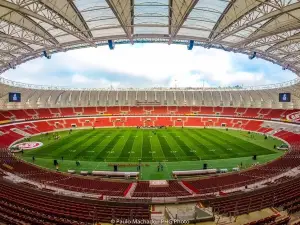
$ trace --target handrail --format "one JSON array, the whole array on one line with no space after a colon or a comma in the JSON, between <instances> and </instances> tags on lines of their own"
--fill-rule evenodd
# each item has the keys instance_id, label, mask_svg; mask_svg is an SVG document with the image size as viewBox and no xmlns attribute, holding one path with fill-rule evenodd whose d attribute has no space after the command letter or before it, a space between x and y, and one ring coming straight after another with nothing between
<instances>
[{"instance_id":1,"label":"handrail","mask_svg":"<svg viewBox=\"0 0 300 225\"><path fill-rule=\"evenodd\" d=\"M292 80L284 82L272 84L265 85L251 86L244 86L222 87L196 87L198 88L190 87L181 87L183 88L177 87L176 88L170 87L171 88L164 87L142 88L112 88L114 87L106 88L78 88L62 86L56 86L40 85L24 83L10 80L0 76L0 84L21 88L24 88L40 90L52 90L75 91L245 91L258 90L277 89L287 87L298 84L300 84L300 78L298 77Z\"/></svg>"}]
</instances>

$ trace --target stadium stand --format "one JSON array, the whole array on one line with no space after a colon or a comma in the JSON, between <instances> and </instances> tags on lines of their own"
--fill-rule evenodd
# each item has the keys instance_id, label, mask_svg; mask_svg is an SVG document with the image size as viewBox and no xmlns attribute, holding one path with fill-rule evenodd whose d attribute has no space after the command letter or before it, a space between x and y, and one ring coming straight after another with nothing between
<instances>
[{"instance_id":1,"label":"stadium stand","mask_svg":"<svg viewBox=\"0 0 300 225\"><path fill-rule=\"evenodd\" d=\"M108 222L113 218L122 216L114 211L114 207L118 207L132 217L143 218L150 218L149 204L159 201L168 202L180 202L201 201L203 205L211 207L214 213L221 216L235 216L269 207L279 207L291 214L300 210L299 205L299 177L284 175L299 166L300 162L298 145L300 137L297 121L291 121L289 115L300 111L292 109L248 108L238 107L152 106L125 106L75 107L22 109L15 110L11 109L0 112L0 118L3 122L0 126L0 138L1 148L0 167L1 175L0 188L3 193L0 206L0 218L7 223L18 224L22 221L27 223L70 224L81 224L94 221L96 215L102 222ZM86 177L47 170L24 162L17 159L7 152L7 147L16 141L29 135L51 132L63 129L73 129L87 127L119 127L121 126L149 126L224 127L259 132L281 138L291 145L291 149L287 154L265 165L254 166L248 170L224 174L220 174L204 178L182 178L168 182L168 187L151 187L148 181L123 181L104 178ZM57 194L63 191L98 196L99 200L88 200L76 197L58 197ZM289 223L289 217L279 218L267 217L263 220L271 224L285 224ZM16 184L2 178L14 175L25 181ZM66 215L61 211L65 201L68 201L69 209ZM261 219L250 224L262 224ZM46 186L37 191L37 185ZM83 203L87 210L80 211ZM118 203L105 202L109 199ZM47 205L48 200L54 203ZM257 184L261 188L254 188ZM125 201L133 203L119 203ZM19 197L22 190L23 196ZM90 216L85 216L88 211ZM58 207L53 208L54 204Z\"/></svg>"},{"instance_id":2,"label":"stadium stand","mask_svg":"<svg viewBox=\"0 0 300 225\"><path fill-rule=\"evenodd\" d=\"M64 224L119 224L114 219L178 219L187 218L192 223L218 224L277 225L300 225L300 220L293 215L300 211L300 109L300 78L284 83L254 87L235 86L214 88L205 86L180 88L165 88L159 87L143 89L133 88L76 88L33 85L8 80L1 74L30 60L42 57L50 60L52 54L87 47L108 46L111 51L115 48L115 44L158 43L186 45L189 51L198 46L245 54L252 60L259 58L269 61L300 76L299 53L299 0L272 0L268 1L240 0L231 1L217 0L196 1L176 0L144 1L114 0L72 1L68 0L46 1L23 1L1 0L0 89L0 224ZM290 148L281 157L262 165L255 163L248 169L223 174L214 172L211 176L175 177L161 186L151 186L151 182L127 178L118 179L114 177L71 174L43 168L23 161L9 147L22 139L28 139L35 135L74 129L92 128L136 127L147 129L152 126L222 128L242 130L264 134L266 138L276 137L288 144ZM259 211L260 217L250 221L250 213L270 207L271 214L265 215ZM291 93L291 102L279 102L279 93ZM20 93L21 98L9 102L9 93ZM199 65L205 69L211 69L198 60ZM246 214L242 222L236 219L242 214ZM171 212L168 203L177 209ZM26 74L19 75L26 81ZM72 65L71 60L63 63ZM192 73L199 73L190 67ZM181 205L185 206L184 210L179 210ZM202 220L196 217L204 214ZM119 62L115 62L116 69Z\"/></svg>"},{"instance_id":3,"label":"stadium stand","mask_svg":"<svg viewBox=\"0 0 300 225\"><path fill-rule=\"evenodd\" d=\"M143 219L150 219L150 213L148 205L138 204L135 203L134 205L117 203L111 204L99 201L96 201L85 199L62 197L59 198L48 193L42 192L36 189L32 190L25 187L6 182L1 179L0 182L0 194L1 198L0 211L0 218L10 224L19 224L23 221L32 224L44 224L49 222L52 224L82 224L91 223L95 221L101 221L109 223L113 218L128 219L132 218Z\"/></svg>"}]
</instances>

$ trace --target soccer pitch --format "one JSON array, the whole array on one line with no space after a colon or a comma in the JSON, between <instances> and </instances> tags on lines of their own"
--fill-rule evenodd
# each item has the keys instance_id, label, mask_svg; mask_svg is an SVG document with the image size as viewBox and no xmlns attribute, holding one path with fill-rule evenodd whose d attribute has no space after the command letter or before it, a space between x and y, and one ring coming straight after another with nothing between
<instances>
[{"instance_id":1,"label":"soccer pitch","mask_svg":"<svg viewBox=\"0 0 300 225\"><path fill-rule=\"evenodd\" d=\"M31 137L31 141L39 141L45 144L41 147L34 150L24 151L23 155L19 153L18 155L28 162L32 162L32 155L36 159L34 163L41 166L54 169L53 159L57 159L59 163L59 171L66 171L71 168L77 171L108 170L112 170L112 163L124 164L124 166L119 166L119 171L136 171L139 160L144 163L142 170L142 179L170 179L172 170L183 170L202 169L203 163L207 163L209 168L226 168L231 169L242 163L245 168L253 164L252 156L257 154L259 163L263 163L275 159L284 153L274 150L274 145L278 146L282 144L280 140L270 137L266 141L263 135L236 130L214 129L182 128L144 129L130 128L105 128L99 129L73 130L71 134L67 131L59 132L60 140L54 140L52 133ZM165 167L164 171L158 173L156 170L158 162L164 163ZM75 161L80 161L80 167L75 166ZM135 163L131 166L128 164Z\"/></svg>"}]
</instances>

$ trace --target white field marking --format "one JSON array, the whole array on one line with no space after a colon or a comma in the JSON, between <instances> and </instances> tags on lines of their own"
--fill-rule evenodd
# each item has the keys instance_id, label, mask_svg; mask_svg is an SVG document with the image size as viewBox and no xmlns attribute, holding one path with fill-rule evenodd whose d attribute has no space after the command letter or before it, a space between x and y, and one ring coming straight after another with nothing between
<instances>
[{"instance_id":1,"label":"white field marking","mask_svg":"<svg viewBox=\"0 0 300 225\"><path fill-rule=\"evenodd\" d=\"M212 149L208 151L215 152L215 149Z\"/></svg>"},{"instance_id":2,"label":"white field marking","mask_svg":"<svg viewBox=\"0 0 300 225\"><path fill-rule=\"evenodd\" d=\"M191 150L189 151L195 153L197 151L195 150Z\"/></svg>"},{"instance_id":3,"label":"white field marking","mask_svg":"<svg viewBox=\"0 0 300 225\"><path fill-rule=\"evenodd\" d=\"M96 171L99 165L101 165L101 162L99 162L96 166L94 170ZM105 160L105 162L106 162L106 161Z\"/></svg>"},{"instance_id":4,"label":"white field marking","mask_svg":"<svg viewBox=\"0 0 300 225\"><path fill-rule=\"evenodd\" d=\"M91 152L92 153L96 151L88 151L86 152Z\"/></svg>"},{"instance_id":5,"label":"white field marking","mask_svg":"<svg viewBox=\"0 0 300 225\"><path fill-rule=\"evenodd\" d=\"M76 152L76 150L69 150L69 152Z\"/></svg>"},{"instance_id":6,"label":"white field marking","mask_svg":"<svg viewBox=\"0 0 300 225\"><path fill-rule=\"evenodd\" d=\"M232 148L229 148L226 150L231 151L232 151Z\"/></svg>"}]
</instances>

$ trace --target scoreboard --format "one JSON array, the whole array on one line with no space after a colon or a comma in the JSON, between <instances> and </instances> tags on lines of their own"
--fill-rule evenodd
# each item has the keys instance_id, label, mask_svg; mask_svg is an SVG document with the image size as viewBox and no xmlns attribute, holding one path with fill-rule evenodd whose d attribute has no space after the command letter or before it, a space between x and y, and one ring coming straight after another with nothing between
<instances>
[{"instance_id":1,"label":"scoreboard","mask_svg":"<svg viewBox=\"0 0 300 225\"><path fill-rule=\"evenodd\" d=\"M9 102L21 102L21 93L14 93L10 92L9 95Z\"/></svg>"},{"instance_id":2,"label":"scoreboard","mask_svg":"<svg viewBox=\"0 0 300 225\"><path fill-rule=\"evenodd\" d=\"M290 102L291 100L291 93L279 93L279 102Z\"/></svg>"}]
</instances>

